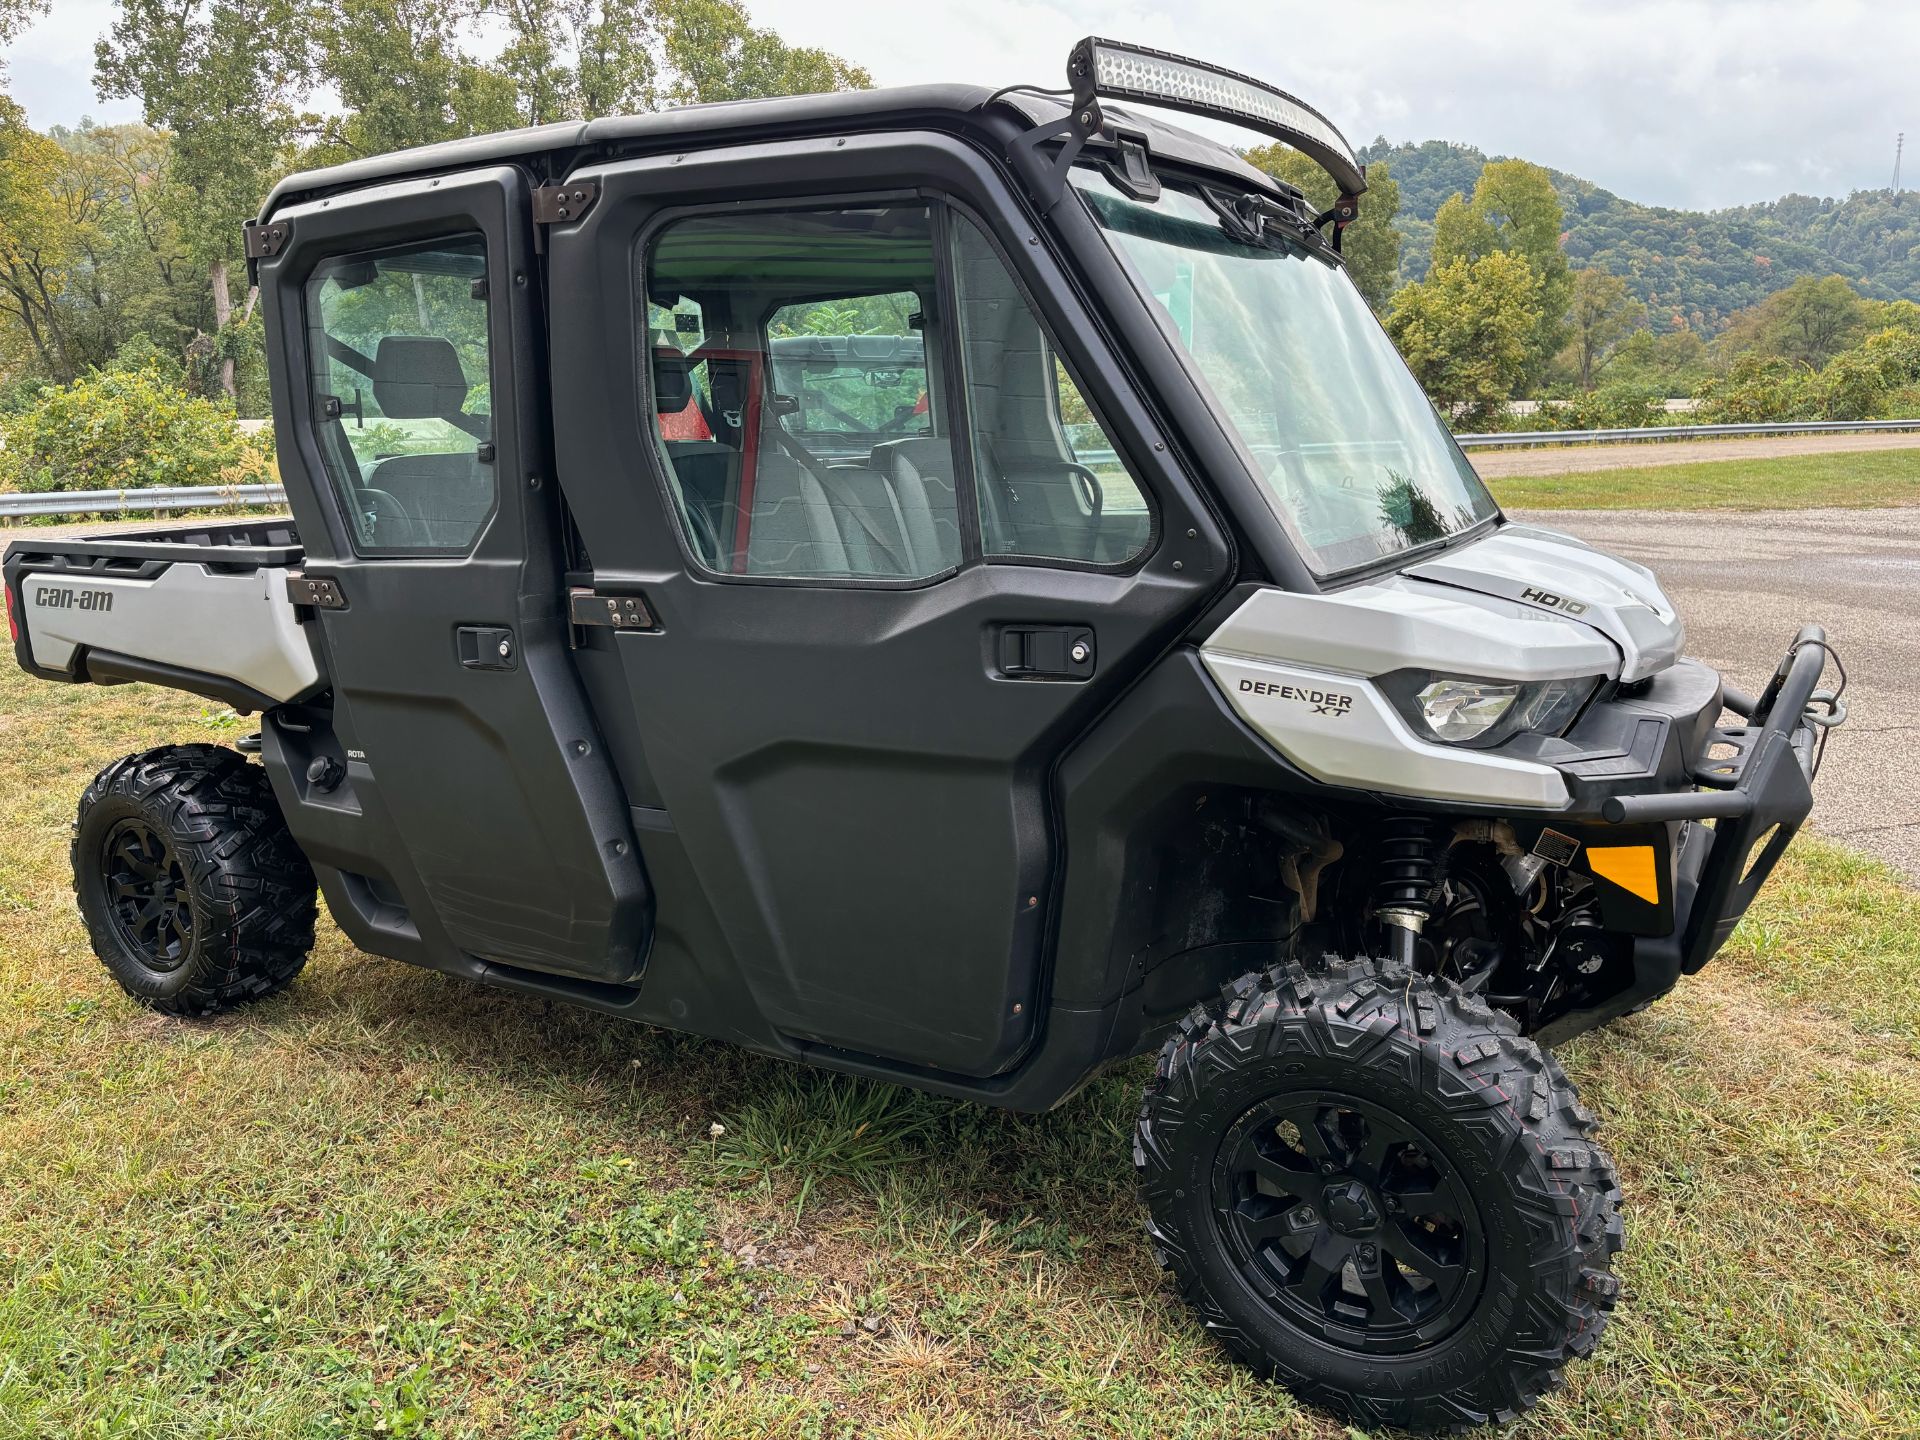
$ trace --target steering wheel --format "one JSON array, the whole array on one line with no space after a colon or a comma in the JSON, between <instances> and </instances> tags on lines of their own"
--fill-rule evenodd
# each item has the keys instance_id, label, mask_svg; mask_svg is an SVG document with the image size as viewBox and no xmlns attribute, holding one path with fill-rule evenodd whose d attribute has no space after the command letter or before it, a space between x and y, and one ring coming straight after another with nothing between
<instances>
[{"instance_id":1,"label":"steering wheel","mask_svg":"<svg viewBox=\"0 0 1920 1440\"><path fill-rule=\"evenodd\" d=\"M364 486L358 492L360 509L355 518L359 529L361 544L403 548L421 544L423 539L418 522L398 499L388 491Z\"/></svg>"}]
</instances>

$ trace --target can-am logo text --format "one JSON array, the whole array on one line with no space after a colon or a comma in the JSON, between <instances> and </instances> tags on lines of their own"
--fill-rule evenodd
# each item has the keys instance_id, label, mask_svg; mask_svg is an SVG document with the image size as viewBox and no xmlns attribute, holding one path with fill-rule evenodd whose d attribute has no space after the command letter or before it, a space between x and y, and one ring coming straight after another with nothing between
<instances>
[{"instance_id":1,"label":"can-am logo text","mask_svg":"<svg viewBox=\"0 0 1920 1440\"><path fill-rule=\"evenodd\" d=\"M1551 608L1558 609L1571 616L1577 616L1584 613L1588 607L1583 603L1540 589L1531 587L1523 589L1521 599Z\"/></svg>"},{"instance_id":2,"label":"can-am logo text","mask_svg":"<svg viewBox=\"0 0 1920 1440\"><path fill-rule=\"evenodd\" d=\"M40 607L71 609L96 612L106 612L112 610L113 596L112 591L100 590L77 590L66 588L43 587L37 590L35 604Z\"/></svg>"},{"instance_id":3,"label":"can-am logo text","mask_svg":"<svg viewBox=\"0 0 1920 1440\"><path fill-rule=\"evenodd\" d=\"M1313 706L1313 714L1328 715L1343 715L1350 712L1353 702L1352 695L1335 692L1305 689L1281 683L1244 679L1239 682L1239 689L1244 693L1275 696L1281 699L1294 700Z\"/></svg>"}]
</instances>

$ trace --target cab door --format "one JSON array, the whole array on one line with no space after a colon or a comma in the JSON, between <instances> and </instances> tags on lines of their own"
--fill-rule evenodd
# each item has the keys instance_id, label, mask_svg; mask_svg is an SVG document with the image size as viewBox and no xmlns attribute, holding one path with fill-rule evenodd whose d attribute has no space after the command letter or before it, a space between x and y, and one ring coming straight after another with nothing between
<instances>
[{"instance_id":1,"label":"cab door","mask_svg":"<svg viewBox=\"0 0 1920 1440\"><path fill-rule=\"evenodd\" d=\"M598 191L591 211L550 235L554 410L560 480L584 537L581 584L602 598L638 597L651 624L583 632L619 683L595 692L602 725L628 727L656 795L641 834L651 867L688 875L688 889L661 895L660 937L706 935L686 968L717 990L736 977L765 1026L782 1040L973 1077L997 1075L1021 1059L1042 1011L1063 855L1050 784L1060 754L1167 648L1229 573L1229 546L1170 460L1159 432L1070 300L1073 288L984 157L944 136L905 135L808 142L610 164L571 176ZM698 1024L698 996L652 994L651 1011ZM701 407L710 439L681 439L687 406Z\"/></svg>"},{"instance_id":2,"label":"cab door","mask_svg":"<svg viewBox=\"0 0 1920 1440\"><path fill-rule=\"evenodd\" d=\"M279 458L305 550L305 579L322 586L311 612L331 685L331 705L269 722L263 742L292 829L316 864L334 914L362 948L474 975L506 967L630 984L644 963L652 900L633 843L625 795L605 755L566 641L558 528L539 372L543 348L526 178L514 167L382 185L277 211L285 247L260 267L274 370Z\"/></svg>"}]
</instances>

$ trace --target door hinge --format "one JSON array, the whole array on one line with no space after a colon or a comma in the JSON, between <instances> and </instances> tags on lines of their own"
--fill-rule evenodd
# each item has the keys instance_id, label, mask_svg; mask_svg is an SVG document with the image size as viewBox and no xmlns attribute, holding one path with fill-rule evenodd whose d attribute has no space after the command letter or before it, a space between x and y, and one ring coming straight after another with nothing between
<instances>
[{"instance_id":1,"label":"door hinge","mask_svg":"<svg viewBox=\"0 0 1920 1440\"><path fill-rule=\"evenodd\" d=\"M575 587L570 591L569 604L571 623L576 626L599 626L625 631L651 631L660 628L644 598L638 595L613 596L600 594L589 588Z\"/></svg>"},{"instance_id":2,"label":"door hinge","mask_svg":"<svg viewBox=\"0 0 1920 1440\"><path fill-rule=\"evenodd\" d=\"M286 576L286 588L289 600L297 606L336 611L348 609L348 603L338 581L330 577L309 576L299 572L292 572Z\"/></svg>"},{"instance_id":3,"label":"door hinge","mask_svg":"<svg viewBox=\"0 0 1920 1440\"><path fill-rule=\"evenodd\" d=\"M290 223L282 220L263 225L256 217L243 221L243 251L249 286L259 285L259 266L261 259L276 257L290 238Z\"/></svg>"},{"instance_id":4,"label":"door hinge","mask_svg":"<svg viewBox=\"0 0 1920 1440\"><path fill-rule=\"evenodd\" d=\"M276 257L290 237L290 224L283 220L262 224L256 219L250 219L243 224L244 253L248 260Z\"/></svg>"},{"instance_id":5,"label":"door hinge","mask_svg":"<svg viewBox=\"0 0 1920 1440\"><path fill-rule=\"evenodd\" d=\"M591 181L575 181L570 183L544 185L532 191L532 218L536 224L547 225L577 220L593 207L599 193L599 183Z\"/></svg>"}]
</instances>

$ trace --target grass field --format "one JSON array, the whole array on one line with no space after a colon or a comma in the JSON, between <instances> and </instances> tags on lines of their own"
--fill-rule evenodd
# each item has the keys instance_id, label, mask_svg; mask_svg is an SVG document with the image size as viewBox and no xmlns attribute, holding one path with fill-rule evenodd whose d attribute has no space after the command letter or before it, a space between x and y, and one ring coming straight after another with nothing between
<instances>
[{"instance_id":1,"label":"grass field","mask_svg":"<svg viewBox=\"0 0 1920 1440\"><path fill-rule=\"evenodd\" d=\"M1147 1254L1126 1149L1142 1068L1115 1073L1051 1116L1020 1118L802 1071L712 1044L497 993L352 952L328 926L307 973L282 997L214 1023L168 1022L125 1001L87 951L68 894L66 834L76 796L97 766L136 747L236 734L233 720L168 692L40 686L4 665L0 676L0 1436L886 1437L1342 1437L1343 1429L1230 1366L1184 1313ZM1517 1432L1528 1437L1920 1437L1920 896L1828 845L1802 843L1725 959L1665 1003L1565 1052L1620 1164L1629 1205L1624 1300L1599 1355Z\"/></svg>"},{"instance_id":2,"label":"grass field","mask_svg":"<svg viewBox=\"0 0 1920 1440\"><path fill-rule=\"evenodd\" d=\"M1595 509L1750 510L1825 507L1865 508L1920 503L1920 450L1886 450L1851 453L1824 453L1773 459L1733 460L1586 471L1554 475L1493 477L1487 481L1503 507L1547 509Z\"/></svg>"}]
</instances>

